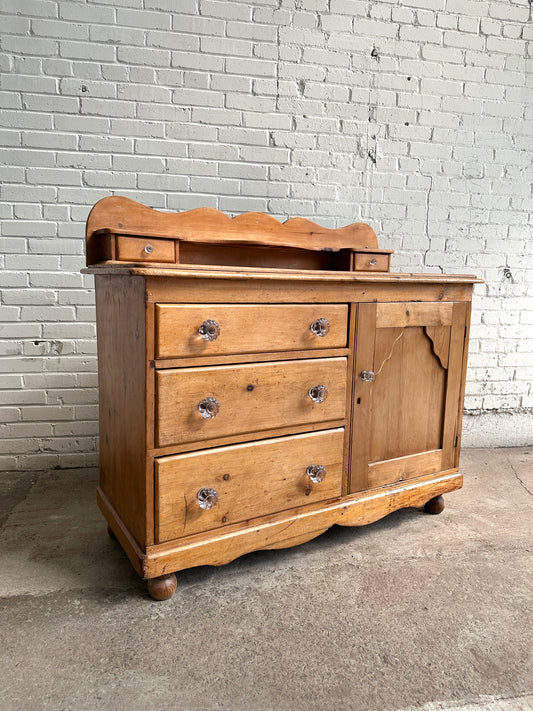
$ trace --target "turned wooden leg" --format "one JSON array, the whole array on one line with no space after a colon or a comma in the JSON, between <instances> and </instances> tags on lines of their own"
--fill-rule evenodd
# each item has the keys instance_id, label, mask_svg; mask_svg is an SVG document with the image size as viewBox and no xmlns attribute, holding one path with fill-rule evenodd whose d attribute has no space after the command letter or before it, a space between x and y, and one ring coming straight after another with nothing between
<instances>
[{"instance_id":1,"label":"turned wooden leg","mask_svg":"<svg viewBox=\"0 0 533 711\"><path fill-rule=\"evenodd\" d=\"M177 583L176 575L173 573L161 576L156 578L148 579L147 584L148 592L153 599L161 601L170 599L176 591Z\"/></svg>"},{"instance_id":2,"label":"turned wooden leg","mask_svg":"<svg viewBox=\"0 0 533 711\"><path fill-rule=\"evenodd\" d=\"M108 524L107 526L107 532L109 536L111 539L116 541L117 539L117 538L114 532L110 526Z\"/></svg>"},{"instance_id":3,"label":"turned wooden leg","mask_svg":"<svg viewBox=\"0 0 533 711\"><path fill-rule=\"evenodd\" d=\"M440 495L433 498L426 503L424 507L425 512L432 514L440 514L444 510L445 506L444 499L442 495Z\"/></svg>"}]
</instances>

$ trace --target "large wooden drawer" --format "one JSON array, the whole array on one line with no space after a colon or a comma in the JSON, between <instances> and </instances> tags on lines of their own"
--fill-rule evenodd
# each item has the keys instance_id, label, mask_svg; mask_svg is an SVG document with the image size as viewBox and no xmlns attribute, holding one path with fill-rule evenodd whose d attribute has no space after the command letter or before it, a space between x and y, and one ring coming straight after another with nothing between
<instances>
[{"instance_id":1,"label":"large wooden drawer","mask_svg":"<svg viewBox=\"0 0 533 711\"><path fill-rule=\"evenodd\" d=\"M156 542L161 542L278 512L341 495L343 439L344 429L337 429L260 441L255 443L216 448L193 453L163 457L155 461L156 513Z\"/></svg>"},{"instance_id":2,"label":"large wooden drawer","mask_svg":"<svg viewBox=\"0 0 533 711\"><path fill-rule=\"evenodd\" d=\"M344 419L346 403L346 358L338 357L239 365L161 370L156 373L156 444L160 447L174 444L199 441L238 434L259 432L270 429ZM327 388L326 398L321 402L314 401L311 396L320 398L320 392L311 390L320 386ZM215 413L212 417L204 416Z\"/></svg>"},{"instance_id":3,"label":"large wooden drawer","mask_svg":"<svg viewBox=\"0 0 533 711\"><path fill-rule=\"evenodd\" d=\"M272 305L222 305L216 304L190 305L156 304L156 358L203 356L228 354L301 350L346 347L348 307L344 304L296 305L292 304Z\"/></svg>"}]
</instances>

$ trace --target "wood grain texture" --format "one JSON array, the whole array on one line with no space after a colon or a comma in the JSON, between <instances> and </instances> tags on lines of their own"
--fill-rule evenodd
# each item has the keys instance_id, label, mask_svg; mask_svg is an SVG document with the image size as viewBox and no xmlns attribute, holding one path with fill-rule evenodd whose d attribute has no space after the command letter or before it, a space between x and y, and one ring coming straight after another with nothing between
<instances>
[{"instance_id":1,"label":"wood grain texture","mask_svg":"<svg viewBox=\"0 0 533 711\"><path fill-rule=\"evenodd\" d=\"M170 279L147 277L147 301L155 303L190 303L196 301L200 293L202 302L227 304L232 302L237 303L347 303L351 302L366 303L385 303L401 301L446 302L467 300L471 297L472 289L471 284L452 284L448 285L419 283L384 283L370 284L346 283L342 280L326 283L309 280L280 282L253 278L238 282L230 280L192 279Z\"/></svg>"},{"instance_id":2,"label":"wood grain texture","mask_svg":"<svg viewBox=\"0 0 533 711\"><path fill-rule=\"evenodd\" d=\"M466 382L467 369L469 345L472 303L467 301L465 316L466 320L464 345L463 350L463 360L461 386L458 403L458 409L456 430L455 449L454 466L458 468L460 458L462 434L462 428L464 409L464 402Z\"/></svg>"},{"instance_id":3,"label":"wood grain texture","mask_svg":"<svg viewBox=\"0 0 533 711\"><path fill-rule=\"evenodd\" d=\"M179 245L179 264L227 266L285 270L289 269L304 270L316 270L349 271L352 254L350 250L345 249L335 252L314 250L298 248L263 246L255 244L207 244L181 241Z\"/></svg>"},{"instance_id":4,"label":"wood grain texture","mask_svg":"<svg viewBox=\"0 0 533 711\"><path fill-rule=\"evenodd\" d=\"M395 482L420 476L421 472L427 474L431 474L444 470L442 463L443 457L442 449L438 449L430 452L422 452L415 454L370 463L368 469L368 488L374 488L386 485Z\"/></svg>"},{"instance_id":5,"label":"wood grain texture","mask_svg":"<svg viewBox=\"0 0 533 711\"><path fill-rule=\"evenodd\" d=\"M421 326L451 326L452 318L453 305L448 303L392 303L390 304L378 304L377 308L376 323L376 328L387 328Z\"/></svg>"},{"instance_id":6,"label":"wood grain texture","mask_svg":"<svg viewBox=\"0 0 533 711\"><path fill-rule=\"evenodd\" d=\"M296 425L292 424L287 426L268 429L268 437L271 438L321 431L325 429L335 429L345 427L346 421L345 417L337 420L332 420L327 422L307 423L300 425ZM257 441L262 439L267 435L262 431L257 432L235 433L228 436L217 437L209 439L204 439L201 444L202 448L211 448ZM174 444L163 447L157 447L148 453L153 457L168 456L174 454L181 454L198 450L198 442L186 442L188 443Z\"/></svg>"},{"instance_id":7,"label":"wood grain texture","mask_svg":"<svg viewBox=\"0 0 533 711\"><path fill-rule=\"evenodd\" d=\"M376 235L370 226L363 223L357 223L337 229L328 229L298 216L282 223L269 215L255 212L240 214L233 219L213 208L200 208L181 213L163 213L121 196L106 197L96 203L88 217L86 231L88 264L93 263L98 237L93 233L104 229L114 233L141 236L176 238L182 241L204 242L216 244L251 244L301 248L311 250L369 249L378 247Z\"/></svg>"},{"instance_id":8,"label":"wood grain texture","mask_svg":"<svg viewBox=\"0 0 533 711\"><path fill-rule=\"evenodd\" d=\"M352 431L353 409L354 398L353 397L353 390L355 351L352 345L355 341L357 322L357 305L353 303L349 305L348 333L349 353L347 359L347 380L346 395L345 432L344 439L343 462L342 496L346 496L349 491L350 470L352 451Z\"/></svg>"},{"instance_id":9,"label":"wood grain texture","mask_svg":"<svg viewBox=\"0 0 533 711\"><path fill-rule=\"evenodd\" d=\"M467 333L466 326L467 304L463 303L454 304L452 327L450 339L450 349L446 395L445 413L442 436L444 453L443 466L453 466L455 461L456 445L456 438L458 438L458 430L460 426L458 406L463 375L462 370L464 361L463 356Z\"/></svg>"},{"instance_id":10,"label":"wood grain texture","mask_svg":"<svg viewBox=\"0 0 533 711\"><path fill-rule=\"evenodd\" d=\"M406 328L377 328L375 336L375 352L374 359L375 381L371 383L372 401L370 416L370 438L369 463L386 460L441 448L442 444L442 429L446 382L446 372L433 352L431 341L426 336L421 326Z\"/></svg>"},{"instance_id":11,"label":"wood grain texture","mask_svg":"<svg viewBox=\"0 0 533 711\"><path fill-rule=\"evenodd\" d=\"M359 304L357 308L357 327L353 343L354 353L353 386L352 425L352 436L349 492L352 493L365 490L368 486L368 465L370 454L371 415L372 407L372 384L361 379L362 371L374 371L374 362L377 304Z\"/></svg>"},{"instance_id":12,"label":"wood grain texture","mask_svg":"<svg viewBox=\"0 0 533 711\"><path fill-rule=\"evenodd\" d=\"M163 358L153 360L153 367L157 369L164 369L182 367L222 365L237 363L264 362L279 360L291 360L317 358L328 357L346 356L350 355L351 349L347 348L331 348L316 350L279 351L258 353L242 353L229 355L207 356L172 358Z\"/></svg>"},{"instance_id":13,"label":"wood grain texture","mask_svg":"<svg viewBox=\"0 0 533 711\"><path fill-rule=\"evenodd\" d=\"M156 379L157 446L164 446L176 443L197 441L240 433L264 431L276 427L329 421L344 417L346 402L346 358L324 358L318 359L204 368L187 368L157 371ZM212 396L220 403L220 411L213 419L204 419L197 408L201 400ZM308 395L309 388L324 384L329 390L324 403L314 403Z\"/></svg>"},{"instance_id":14,"label":"wood grain texture","mask_svg":"<svg viewBox=\"0 0 533 711\"><path fill-rule=\"evenodd\" d=\"M129 530L141 546L146 544L148 509L152 507L147 495L146 459L145 348L145 308L143 279L119 276L101 276L96 279L96 312L97 316L100 443L100 487L115 508Z\"/></svg>"},{"instance_id":15,"label":"wood grain texture","mask_svg":"<svg viewBox=\"0 0 533 711\"><path fill-rule=\"evenodd\" d=\"M164 457L156 460L156 541L161 542L320 501L341 496L344 429L329 431L265 440L256 443L208 449L189 454ZM212 508L205 510L200 507L196 496L203 487L217 491L218 500ZM320 464L327 470L323 481L314 484L307 474L307 467Z\"/></svg>"},{"instance_id":16,"label":"wood grain texture","mask_svg":"<svg viewBox=\"0 0 533 711\"><path fill-rule=\"evenodd\" d=\"M201 565L223 565L251 551L286 547L300 544L317 536L335 524L345 526L363 526L378 520L398 509L411 506L421 507L432 498L459 489L462 484L462 476L454 470L427 476L331 501L319 503L257 521L253 525L239 524L221 530L199 534L187 538L150 547L140 561L143 571L143 577L148 578Z\"/></svg>"},{"instance_id":17,"label":"wood grain texture","mask_svg":"<svg viewBox=\"0 0 533 711\"><path fill-rule=\"evenodd\" d=\"M156 358L187 357L243 353L262 353L276 351L346 347L348 306L335 304L303 305L286 304L280 305L247 305L191 304L185 305L157 304L156 309ZM200 326L209 319L219 325L220 333L213 341L205 340L199 333ZM312 324L319 319L326 319L329 330L324 336L317 336L311 329Z\"/></svg>"},{"instance_id":18,"label":"wood grain texture","mask_svg":"<svg viewBox=\"0 0 533 711\"><path fill-rule=\"evenodd\" d=\"M193 266L181 265L175 268L159 268L155 266L121 265L105 265L96 265L82 269L82 273L91 274L129 274L133 276L158 277L169 279L181 279L185 277L200 279L207 277L213 279L246 280L253 276L267 280L289 282L293 281L369 283L373 284L384 283L401 283L436 284L440 285L485 283L474 275L458 274L406 273L382 272L343 272L294 270L258 269L254 267L240 267L236 268L212 265L206 266L195 265ZM396 301L404 301L400 296Z\"/></svg>"}]
</instances>

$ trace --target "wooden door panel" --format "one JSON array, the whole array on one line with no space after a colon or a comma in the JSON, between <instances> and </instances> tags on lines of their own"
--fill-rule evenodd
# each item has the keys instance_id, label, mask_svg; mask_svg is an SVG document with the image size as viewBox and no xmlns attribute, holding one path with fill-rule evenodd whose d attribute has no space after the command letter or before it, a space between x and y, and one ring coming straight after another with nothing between
<instances>
[{"instance_id":1,"label":"wooden door panel","mask_svg":"<svg viewBox=\"0 0 533 711\"><path fill-rule=\"evenodd\" d=\"M385 328L375 330L375 379L372 390L373 405L371 413L370 446L370 463L441 448L442 442L443 411L446 382L446 371L434 354L431 341L426 335L423 327ZM450 327L438 327L449 331Z\"/></svg>"},{"instance_id":2,"label":"wooden door panel","mask_svg":"<svg viewBox=\"0 0 533 711\"><path fill-rule=\"evenodd\" d=\"M413 303L360 304L358 308L354 384L353 438L351 465L350 491L354 492L453 467L465 336L466 303Z\"/></svg>"}]
</instances>

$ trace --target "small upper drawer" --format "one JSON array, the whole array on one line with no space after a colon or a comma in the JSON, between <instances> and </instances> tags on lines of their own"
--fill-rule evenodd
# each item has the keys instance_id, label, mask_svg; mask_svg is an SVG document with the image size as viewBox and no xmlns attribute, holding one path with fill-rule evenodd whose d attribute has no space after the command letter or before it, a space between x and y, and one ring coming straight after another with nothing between
<instances>
[{"instance_id":1,"label":"small upper drawer","mask_svg":"<svg viewBox=\"0 0 533 711\"><path fill-rule=\"evenodd\" d=\"M292 304L272 305L221 305L217 304L185 305L157 304L156 309L156 358L203 356L229 354L302 350L343 347L347 346L347 329L348 307L344 304L296 305Z\"/></svg>"},{"instance_id":2,"label":"small upper drawer","mask_svg":"<svg viewBox=\"0 0 533 711\"><path fill-rule=\"evenodd\" d=\"M136 262L156 262L175 263L175 247L174 240L145 238L138 238L121 236L117 236L115 245L116 253L116 259L121 261Z\"/></svg>"},{"instance_id":3,"label":"small upper drawer","mask_svg":"<svg viewBox=\"0 0 533 711\"><path fill-rule=\"evenodd\" d=\"M156 372L156 440L159 447L175 444L193 442L293 426L342 420L345 414L347 358L338 357L211 367L164 369Z\"/></svg>"},{"instance_id":4,"label":"small upper drawer","mask_svg":"<svg viewBox=\"0 0 533 711\"><path fill-rule=\"evenodd\" d=\"M210 449L199 452L163 457L155 461L156 539L158 543L173 539L340 496L341 492L344 429L333 430L265 440L251 444L246 444Z\"/></svg>"},{"instance_id":5,"label":"small upper drawer","mask_svg":"<svg viewBox=\"0 0 533 711\"><path fill-rule=\"evenodd\" d=\"M390 254L386 253L375 253L367 252L363 253L359 252L354 254L354 271L389 271L390 267Z\"/></svg>"}]
</instances>

